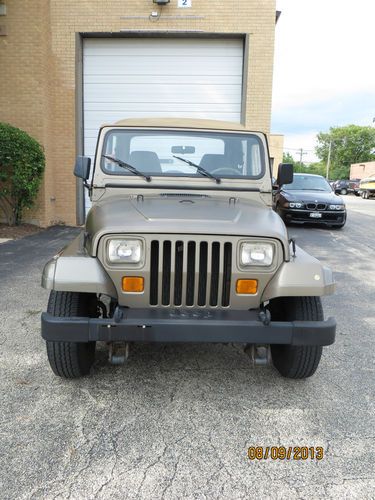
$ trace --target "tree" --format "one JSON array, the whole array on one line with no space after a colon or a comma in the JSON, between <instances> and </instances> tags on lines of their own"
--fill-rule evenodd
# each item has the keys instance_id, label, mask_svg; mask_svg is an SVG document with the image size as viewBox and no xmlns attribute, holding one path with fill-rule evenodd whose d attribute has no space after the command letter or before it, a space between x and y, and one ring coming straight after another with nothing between
<instances>
[{"instance_id":1,"label":"tree","mask_svg":"<svg viewBox=\"0 0 375 500\"><path fill-rule=\"evenodd\" d=\"M23 209L32 206L37 195L43 174L45 163L45 158L43 150L39 143L25 132L17 128L5 123L0 123L0 207L3 211L9 225L16 225L20 223Z\"/></svg>"},{"instance_id":2,"label":"tree","mask_svg":"<svg viewBox=\"0 0 375 500\"><path fill-rule=\"evenodd\" d=\"M316 150L317 155L325 165L327 164L330 146L331 142L330 177L335 179L344 178L349 178L350 166L353 163L371 161L375 159L375 129L367 126L348 125L343 127L331 127L328 133L320 132L317 137L318 143Z\"/></svg>"},{"instance_id":3,"label":"tree","mask_svg":"<svg viewBox=\"0 0 375 500\"><path fill-rule=\"evenodd\" d=\"M295 161L293 157L290 153L285 153L284 151L283 156L283 163L287 163L292 164L294 168L294 172L298 173L303 172L305 172L307 167L302 163Z\"/></svg>"},{"instance_id":4,"label":"tree","mask_svg":"<svg viewBox=\"0 0 375 500\"><path fill-rule=\"evenodd\" d=\"M295 164L295 161L293 157L290 153L287 153L283 152L283 163Z\"/></svg>"},{"instance_id":5,"label":"tree","mask_svg":"<svg viewBox=\"0 0 375 500\"><path fill-rule=\"evenodd\" d=\"M322 162L306 164L294 160L293 156L289 153L283 152L283 163L289 163L293 165L295 173L307 173L321 175L325 175L326 166Z\"/></svg>"}]
</instances>

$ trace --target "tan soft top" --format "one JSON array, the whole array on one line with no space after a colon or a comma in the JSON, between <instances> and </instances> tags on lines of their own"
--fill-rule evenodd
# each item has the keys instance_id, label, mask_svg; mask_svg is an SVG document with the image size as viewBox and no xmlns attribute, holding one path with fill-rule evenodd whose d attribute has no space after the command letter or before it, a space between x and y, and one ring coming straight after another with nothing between
<instances>
[{"instance_id":1,"label":"tan soft top","mask_svg":"<svg viewBox=\"0 0 375 500\"><path fill-rule=\"evenodd\" d=\"M166 128L207 129L214 130L216 129L223 130L248 131L243 124L232 122L200 119L182 118L134 118L121 120L113 124L107 124L103 126L143 127Z\"/></svg>"}]
</instances>

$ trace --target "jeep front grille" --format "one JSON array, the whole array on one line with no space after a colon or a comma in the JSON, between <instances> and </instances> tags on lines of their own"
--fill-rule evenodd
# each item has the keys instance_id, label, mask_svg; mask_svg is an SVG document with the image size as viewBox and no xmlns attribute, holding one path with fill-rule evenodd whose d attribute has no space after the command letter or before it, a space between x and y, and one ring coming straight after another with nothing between
<instances>
[{"instance_id":1,"label":"jeep front grille","mask_svg":"<svg viewBox=\"0 0 375 500\"><path fill-rule=\"evenodd\" d=\"M229 307L230 302L230 294L232 267L232 243L228 242L223 243L219 242L208 243L207 241L182 241L177 239L161 241L155 240L151 241L150 270L150 305L173 306Z\"/></svg>"}]
</instances>

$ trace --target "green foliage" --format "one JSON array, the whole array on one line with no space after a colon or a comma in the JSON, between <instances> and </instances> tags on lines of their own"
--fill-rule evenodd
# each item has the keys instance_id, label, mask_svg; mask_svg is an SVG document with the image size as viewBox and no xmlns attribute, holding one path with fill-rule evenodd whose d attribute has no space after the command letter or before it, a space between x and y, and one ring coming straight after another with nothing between
<instances>
[{"instance_id":1,"label":"green foliage","mask_svg":"<svg viewBox=\"0 0 375 500\"><path fill-rule=\"evenodd\" d=\"M6 216L9 225L19 224L22 216L22 210L26 207L31 207L37 195L45 165L45 158L43 150L39 143L25 132L17 128L5 123L0 123L0 206L3 210Z\"/></svg>"},{"instance_id":2,"label":"green foliage","mask_svg":"<svg viewBox=\"0 0 375 500\"><path fill-rule=\"evenodd\" d=\"M295 164L295 161L293 157L290 153L287 153L283 152L283 163Z\"/></svg>"},{"instance_id":3,"label":"green foliage","mask_svg":"<svg viewBox=\"0 0 375 500\"><path fill-rule=\"evenodd\" d=\"M308 173L320 175L325 176L326 168L325 164L321 162L308 164L309 165L295 161L293 157L290 153L285 153L284 151L283 156L283 163L288 163L293 164L295 173Z\"/></svg>"},{"instance_id":4,"label":"green foliage","mask_svg":"<svg viewBox=\"0 0 375 500\"><path fill-rule=\"evenodd\" d=\"M316 162L318 163L311 163L304 171L305 173L309 173L319 175L325 176L326 174L326 166L325 164L321 162Z\"/></svg>"},{"instance_id":5,"label":"green foliage","mask_svg":"<svg viewBox=\"0 0 375 500\"><path fill-rule=\"evenodd\" d=\"M306 167L305 166L302 162L302 165L300 162L296 162L293 157L290 153L285 153L284 151L283 156L283 163L287 163L292 164L294 168L294 172L304 172Z\"/></svg>"},{"instance_id":6,"label":"green foliage","mask_svg":"<svg viewBox=\"0 0 375 500\"><path fill-rule=\"evenodd\" d=\"M333 179L349 179L350 165L353 163L371 161L375 159L375 129L367 126L348 125L343 127L331 127L328 133L320 132L317 137L318 145L316 148L316 154L326 166L328 159L329 145L331 141L331 150L330 169L329 176Z\"/></svg>"}]
</instances>

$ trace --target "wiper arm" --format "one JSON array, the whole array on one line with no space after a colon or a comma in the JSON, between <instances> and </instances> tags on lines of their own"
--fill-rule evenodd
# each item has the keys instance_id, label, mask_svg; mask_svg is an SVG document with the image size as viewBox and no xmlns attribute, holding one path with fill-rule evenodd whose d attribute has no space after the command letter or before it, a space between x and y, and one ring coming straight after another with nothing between
<instances>
[{"instance_id":1,"label":"wiper arm","mask_svg":"<svg viewBox=\"0 0 375 500\"><path fill-rule=\"evenodd\" d=\"M171 155L174 157L186 163L191 166L195 167L201 174L207 177L214 179L218 184L221 183L221 179L213 175L205 169L202 167L184 158L175 155Z\"/></svg>"},{"instance_id":2,"label":"wiper arm","mask_svg":"<svg viewBox=\"0 0 375 500\"><path fill-rule=\"evenodd\" d=\"M117 164L121 167L129 171L135 175L137 175L144 178L147 182L149 182L153 179L149 176L148 176L141 172L131 165L121 160L111 156L107 155L103 155L101 156Z\"/></svg>"}]
</instances>

